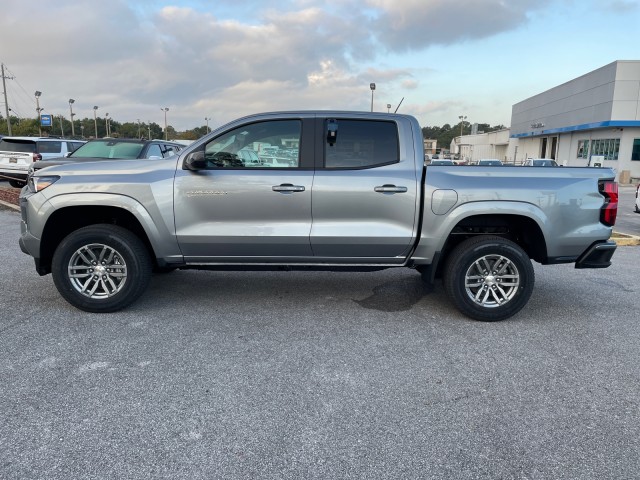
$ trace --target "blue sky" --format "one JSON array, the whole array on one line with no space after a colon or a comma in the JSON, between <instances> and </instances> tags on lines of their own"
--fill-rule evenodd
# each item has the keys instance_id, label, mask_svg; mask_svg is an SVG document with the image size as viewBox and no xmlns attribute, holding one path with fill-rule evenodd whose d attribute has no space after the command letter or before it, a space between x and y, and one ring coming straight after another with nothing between
<instances>
[{"instance_id":1,"label":"blue sky","mask_svg":"<svg viewBox=\"0 0 640 480\"><path fill-rule=\"evenodd\" d=\"M204 125L207 116L212 127L242 115L263 111L294 109L370 110L370 82L375 82L374 110L385 111L390 103L393 111L404 97L399 112L415 115L423 126L458 123L458 115L467 115L466 121L510 125L511 105L614 61L640 59L640 43L635 39L640 21L640 3L636 0L456 0L334 0L192 1L188 2L64 0L45 2L33 0L4 0L0 24L0 58L14 78L6 81L11 110L24 117L35 116L34 90L42 91L41 104L47 113L68 115L68 98L75 98L74 110L78 117L93 117L93 105L99 106L98 116L108 113L118 121L164 122L161 107L169 107L168 120L178 131Z\"/></svg>"}]
</instances>

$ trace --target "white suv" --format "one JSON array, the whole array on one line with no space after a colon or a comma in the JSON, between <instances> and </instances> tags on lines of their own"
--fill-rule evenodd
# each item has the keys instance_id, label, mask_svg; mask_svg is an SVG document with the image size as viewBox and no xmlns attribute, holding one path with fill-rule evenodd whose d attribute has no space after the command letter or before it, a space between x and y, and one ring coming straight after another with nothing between
<instances>
[{"instance_id":1,"label":"white suv","mask_svg":"<svg viewBox=\"0 0 640 480\"><path fill-rule=\"evenodd\" d=\"M10 185L17 188L22 188L26 183L29 167L37 160L61 157L65 157L69 153L73 151L85 143L84 141L45 137L4 137L0 139L0 178L9 180Z\"/></svg>"}]
</instances>

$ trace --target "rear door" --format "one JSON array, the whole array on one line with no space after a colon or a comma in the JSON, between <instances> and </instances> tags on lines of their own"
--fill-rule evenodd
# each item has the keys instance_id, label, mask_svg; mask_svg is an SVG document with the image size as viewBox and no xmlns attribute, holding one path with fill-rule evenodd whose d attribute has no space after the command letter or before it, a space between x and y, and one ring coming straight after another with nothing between
<instances>
[{"instance_id":1,"label":"rear door","mask_svg":"<svg viewBox=\"0 0 640 480\"><path fill-rule=\"evenodd\" d=\"M404 117L381 117L380 119L328 118L318 120L319 140L316 154L318 161L313 187L311 245L316 258L324 258L328 262L367 264L391 264L402 263L413 245L417 230L417 202L423 162L417 167L413 143L411 125Z\"/></svg>"},{"instance_id":2,"label":"rear door","mask_svg":"<svg viewBox=\"0 0 640 480\"><path fill-rule=\"evenodd\" d=\"M194 151L203 151L206 167L197 171L185 170L178 167L175 180L175 212L176 234L186 261L196 263L262 263L277 262L292 263L308 261L312 256L309 238L311 227L311 194L314 152L313 146L314 118L275 116L267 115L237 123ZM277 166L254 162L265 148L270 146L296 151L291 164ZM248 151L256 153L247 155Z\"/></svg>"}]
</instances>

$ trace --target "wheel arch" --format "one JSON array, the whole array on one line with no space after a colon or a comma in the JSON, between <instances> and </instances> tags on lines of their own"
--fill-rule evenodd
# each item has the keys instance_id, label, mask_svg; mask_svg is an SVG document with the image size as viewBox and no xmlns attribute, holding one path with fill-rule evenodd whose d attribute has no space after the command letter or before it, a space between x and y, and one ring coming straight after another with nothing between
<instances>
[{"instance_id":1,"label":"wheel arch","mask_svg":"<svg viewBox=\"0 0 640 480\"><path fill-rule=\"evenodd\" d=\"M137 217L128 209L113 206L77 205L57 209L51 214L46 223L43 230L40 244L39 273L44 274L51 272L51 264L54 252L59 244L69 233L83 227L98 224L106 224L117 225L130 231L142 240L152 259L156 258L153 246L146 231Z\"/></svg>"},{"instance_id":2,"label":"wheel arch","mask_svg":"<svg viewBox=\"0 0 640 480\"><path fill-rule=\"evenodd\" d=\"M510 240L519 245L531 259L543 264L547 262L548 255L547 242L547 234L550 228L548 218L541 209L534 205L523 202L497 202L470 202L454 209L445 216L427 213L424 218L421 237L413 256L413 263L423 274L425 280L430 281L442 275L442 266L453 249L467 238L480 235L497 235Z\"/></svg>"}]
</instances>

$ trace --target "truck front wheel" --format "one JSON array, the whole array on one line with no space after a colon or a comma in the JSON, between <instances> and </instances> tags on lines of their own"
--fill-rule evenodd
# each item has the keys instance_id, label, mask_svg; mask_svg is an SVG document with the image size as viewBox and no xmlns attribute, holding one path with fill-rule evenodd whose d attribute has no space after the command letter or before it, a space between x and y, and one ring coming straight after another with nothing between
<instances>
[{"instance_id":1,"label":"truck front wheel","mask_svg":"<svg viewBox=\"0 0 640 480\"><path fill-rule=\"evenodd\" d=\"M63 239L55 251L52 261L52 273L54 282L61 295L75 307L85 311L100 313L105 312L113 312L124 308L139 298L148 286L151 276L152 264L149 253L141 240L131 232L119 226L103 224L86 227L76 230Z\"/></svg>"},{"instance_id":2,"label":"truck front wheel","mask_svg":"<svg viewBox=\"0 0 640 480\"><path fill-rule=\"evenodd\" d=\"M497 321L506 319L516 314L526 305L532 293L535 281L535 273L529 257L518 245L511 241L497 236L481 236L470 238L462 242L451 252L445 265L444 276L444 284L445 290L457 308L464 314L475 320L486 321Z\"/></svg>"}]
</instances>

